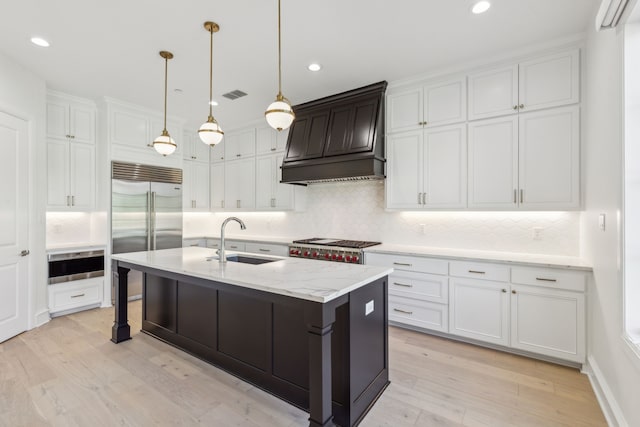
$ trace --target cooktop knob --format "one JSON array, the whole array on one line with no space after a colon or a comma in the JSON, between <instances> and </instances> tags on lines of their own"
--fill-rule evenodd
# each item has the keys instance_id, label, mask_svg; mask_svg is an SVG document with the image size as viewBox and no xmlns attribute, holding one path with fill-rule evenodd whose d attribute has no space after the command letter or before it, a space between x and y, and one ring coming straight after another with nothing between
<instances>
[{"instance_id":1,"label":"cooktop knob","mask_svg":"<svg viewBox=\"0 0 640 427\"><path fill-rule=\"evenodd\" d=\"M338 255L337 260L339 261L343 261L344 257L343 255Z\"/></svg>"},{"instance_id":2,"label":"cooktop knob","mask_svg":"<svg viewBox=\"0 0 640 427\"><path fill-rule=\"evenodd\" d=\"M307 257L311 254L310 253L309 251L305 251L303 254L303 256Z\"/></svg>"},{"instance_id":3,"label":"cooktop knob","mask_svg":"<svg viewBox=\"0 0 640 427\"><path fill-rule=\"evenodd\" d=\"M317 253L319 252L313 252L312 257L317 258L319 254Z\"/></svg>"},{"instance_id":4,"label":"cooktop knob","mask_svg":"<svg viewBox=\"0 0 640 427\"><path fill-rule=\"evenodd\" d=\"M325 253L324 256L326 260L327 258L327 261L330 257L330 253Z\"/></svg>"},{"instance_id":5,"label":"cooktop knob","mask_svg":"<svg viewBox=\"0 0 640 427\"><path fill-rule=\"evenodd\" d=\"M351 262L352 258L352 256L350 255L346 255L346 262Z\"/></svg>"},{"instance_id":6,"label":"cooktop knob","mask_svg":"<svg viewBox=\"0 0 640 427\"><path fill-rule=\"evenodd\" d=\"M357 256L353 256L352 261L353 263L357 263L359 261L359 257Z\"/></svg>"},{"instance_id":7,"label":"cooktop knob","mask_svg":"<svg viewBox=\"0 0 640 427\"><path fill-rule=\"evenodd\" d=\"M331 258L333 259L331 260L335 260L337 259L337 255L335 254L336 253L332 254Z\"/></svg>"}]
</instances>

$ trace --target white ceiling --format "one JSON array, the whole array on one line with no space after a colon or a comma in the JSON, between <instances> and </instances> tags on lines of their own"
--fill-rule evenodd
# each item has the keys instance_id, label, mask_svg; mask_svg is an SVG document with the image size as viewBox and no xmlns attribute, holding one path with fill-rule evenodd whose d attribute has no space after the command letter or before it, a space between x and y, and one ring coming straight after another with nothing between
<instances>
[{"instance_id":1,"label":"white ceiling","mask_svg":"<svg viewBox=\"0 0 640 427\"><path fill-rule=\"evenodd\" d=\"M207 118L209 35L202 24L209 19L217 22L222 29L214 37L214 96L221 104L214 108L214 115L225 130L259 118L277 93L277 0L101 0L18 0L4 5L0 18L0 51L45 79L49 88L97 100L108 96L162 111L164 64L157 51L170 50L176 57L169 62L169 115L183 117L194 130ZM492 8L484 15L471 15L472 0L282 0L283 94L296 104L382 80L395 81L449 66L584 32L600 0L492 0ZM234 102L219 96L235 88L250 94ZM52 42L48 49L35 47L29 40L35 34ZM317 73L309 72L305 66L314 61L321 63L324 69Z\"/></svg>"}]
</instances>

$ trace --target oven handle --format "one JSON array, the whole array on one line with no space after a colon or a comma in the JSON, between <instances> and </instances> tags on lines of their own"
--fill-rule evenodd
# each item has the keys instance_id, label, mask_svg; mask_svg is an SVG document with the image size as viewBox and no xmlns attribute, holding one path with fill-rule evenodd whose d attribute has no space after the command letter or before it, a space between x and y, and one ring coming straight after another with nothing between
<instances>
[{"instance_id":1,"label":"oven handle","mask_svg":"<svg viewBox=\"0 0 640 427\"><path fill-rule=\"evenodd\" d=\"M68 253L52 254L48 254L48 261L50 262L57 261L74 259L89 258L101 256L104 256L104 250L94 250L96 251L72 252Z\"/></svg>"}]
</instances>

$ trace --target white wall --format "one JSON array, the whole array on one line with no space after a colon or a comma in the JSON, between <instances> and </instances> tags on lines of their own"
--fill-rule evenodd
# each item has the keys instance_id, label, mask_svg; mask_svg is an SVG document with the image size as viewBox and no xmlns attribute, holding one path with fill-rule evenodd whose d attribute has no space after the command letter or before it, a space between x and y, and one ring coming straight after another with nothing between
<instances>
[{"instance_id":1,"label":"white wall","mask_svg":"<svg viewBox=\"0 0 640 427\"><path fill-rule=\"evenodd\" d=\"M575 256L579 255L580 212L388 212L384 210L384 183L380 181L363 181L314 184L307 188L307 208L305 212L269 213L236 213L247 224L247 231L241 233L236 226L230 225L227 233L238 236L246 235L278 236L296 239L315 237L333 237L349 239L370 240L401 244L451 248L474 249ZM218 236L221 222L232 213L216 214L185 214L184 236ZM543 228L543 240L533 240L533 228Z\"/></svg>"},{"instance_id":2,"label":"white wall","mask_svg":"<svg viewBox=\"0 0 640 427\"><path fill-rule=\"evenodd\" d=\"M0 109L9 113L25 119L29 122L29 190L29 245L31 266L29 279L30 297L29 324L30 328L48 321L47 297L46 288L47 266L45 250L45 213L46 191L46 150L45 131L46 109L46 90L45 81L0 53Z\"/></svg>"},{"instance_id":3,"label":"white wall","mask_svg":"<svg viewBox=\"0 0 640 427\"><path fill-rule=\"evenodd\" d=\"M106 219L107 212L47 212L46 217L46 243L47 247L52 247L62 245L76 245L80 246L97 245L106 245L108 230Z\"/></svg>"},{"instance_id":4,"label":"white wall","mask_svg":"<svg viewBox=\"0 0 640 427\"><path fill-rule=\"evenodd\" d=\"M632 426L640 426L640 406L637 399L640 394L640 361L634 360L625 347L622 337L623 327L623 305L622 290L620 216L622 205L622 157L623 139L622 135L623 79L623 36L614 30L597 32L589 26L587 39L585 69L586 107L583 114L584 132L582 141L584 154L585 211L583 215L583 231L582 235L584 256L593 264L594 280L588 291L588 359L595 372L599 384L607 396L609 405L617 418L616 423ZM605 212L607 220L606 231L598 229L598 216Z\"/></svg>"}]
</instances>

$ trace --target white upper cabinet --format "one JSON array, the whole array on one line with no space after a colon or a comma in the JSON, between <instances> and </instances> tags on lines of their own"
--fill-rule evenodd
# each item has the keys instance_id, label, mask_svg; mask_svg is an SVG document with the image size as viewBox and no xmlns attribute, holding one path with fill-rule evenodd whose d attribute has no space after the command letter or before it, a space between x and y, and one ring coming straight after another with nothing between
<instances>
[{"instance_id":1,"label":"white upper cabinet","mask_svg":"<svg viewBox=\"0 0 640 427\"><path fill-rule=\"evenodd\" d=\"M517 64L472 73L468 75L469 91L468 97L469 105L468 119L473 120L538 110L577 103L580 101L579 94L579 50L565 52L541 57Z\"/></svg>"},{"instance_id":2,"label":"white upper cabinet","mask_svg":"<svg viewBox=\"0 0 640 427\"><path fill-rule=\"evenodd\" d=\"M198 134L193 132L184 131L182 136L183 152L183 160L193 160L195 161L209 163L209 158L211 149L209 145L202 142Z\"/></svg>"},{"instance_id":3,"label":"white upper cabinet","mask_svg":"<svg viewBox=\"0 0 640 427\"><path fill-rule=\"evenodd\" d=\"M54 95L50 94L47 98L47 138L68 139L77 142L95 144L96 132L95 124L96 120L96 106L89 102L84 102L72 97L67 98L61 95Z\"/></svg>"},{"instance_id":4,"label":"white upper cabinet","mask_svg":"<svg viewBox=\"0 0 640 427\"><path fill-rule=\"evenodd\" d=\"M285 150L288 133L288 129L279 132L267 125L256 128L256 154L258 155L271 154L275 152L281 152Z\"/></svg>"},{"instance_id":5,"label":"white upper cabinet","mask_svg":"<svg viewBox=\"0 0 640 427\"><path fill-rule=\"evenodd\" d=\"M256 152L256 132L255 128L249 128L238 131L236 131L225 134L224 143L224 147L225 157L227 161L230 161L247 157L255 156Z\"/></svg>"},{"instance_id":6,"label":"white upper cabinet","mask_svg":"<svg viewBox=\"0 0 640 427\"><path fill-rule=\"evenodd\" d=\"M213 146L210 150L210 159L211 163L217 163L224 162L225 158L225 145L226 135L221 142Z\"/></svg>"},{"instance_id":7,"label":"white upper cabinet","mask_svg":"<svg viewBox=\"0 0 640 427\"><path fill-rule=\"evenodd\" d=\"M389 136L387 142L388 157L386 194L387 208L394 209L410 208L415 209L461 208L466 206L466 167L467 149L466 124L460 124L398 134Z\"/></svg>"},{"instance_id":8,"label":"white upper cabinet","mask_svg":"<svg viewBox=\"0 0 640 427\"><path fill-rule=\"evenodd\" d=\"M478 121L469 123L469 207L492 209L520 209L543 210L574 209L579 207L579 106L572 106L538 111L530 113Z\"/></svg>"},{"instance_id":9,"label":"white upper cabinet","mask_svg":"<svg viewBox=\"0 0 640 427\"><path fill-rule=\"evenodd\" d=\"M387 118L387 133L392 133L463 122L466 120L466 79L463 77L436 83L432 83L398 91L390 91L386 98Z\"/></svg>"},{"instance_id":10,"label":"white upper cabinet","mask_svg":"<svg viewBox=\"0 0 640 427\"><path fill-rule=\"evenodd\" d=\"M213 163L210 167L210 203L212 211L217 211L225 209L225 163Z\"/></svg>"},{"instance_id":11,"label":"white upper cabinet","mask_svg":"<svg viewBox=\"0 0 640 427\"><path fill-rule=\"evenodd\" d=\"M253 210L255 207L255 177L256 167L255 158L247 158L238 160L225 162L225 210Z\"/></svg>"},{"instance_id":12,"label":"white upper cabinet","mask_svg":"<svg viewBox=\"0 0 640 427\"><path fill-rule=\"evenodd\" d=\"M289 210L294 208L294 186L290 184L281 184L281 166L283 161L284 153L271 155L258 157L256 160L256 206L257 210Z\"/></svg>"},{"instance_id":13,"label":"white upper cabinet","mask_svg":"<svg viewBox=\"0 0 640 427\"><path fill-rule=\"evenodd\" d=\"M185 160L183 163L183 211L209 211L209 199L210 195L209 186L210 182L209 177L209 164L193 160Z\"/></svg>"}]
</instances>

